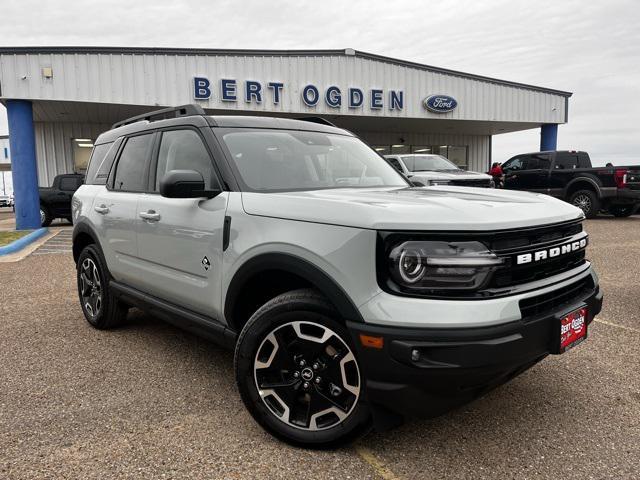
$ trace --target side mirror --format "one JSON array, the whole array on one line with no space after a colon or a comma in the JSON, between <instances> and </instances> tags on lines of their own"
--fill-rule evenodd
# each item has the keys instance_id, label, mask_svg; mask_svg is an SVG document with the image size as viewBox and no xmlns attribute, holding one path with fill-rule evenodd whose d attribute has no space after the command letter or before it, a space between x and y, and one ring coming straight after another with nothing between
<instances>
[{"instance_id":1,"label":"side mirror","mask_svg":"<svg viewBox=\"0 0 640 480\"><path fill-rule=\"evenodd\" d=\"M212 198L220 194L221 190L205 190L205 183L202 174L193 170L171 170L166 173L160 182L160 193L163 197L172 198L202 198L200 197Z\"/></svg>"}]
</instances>

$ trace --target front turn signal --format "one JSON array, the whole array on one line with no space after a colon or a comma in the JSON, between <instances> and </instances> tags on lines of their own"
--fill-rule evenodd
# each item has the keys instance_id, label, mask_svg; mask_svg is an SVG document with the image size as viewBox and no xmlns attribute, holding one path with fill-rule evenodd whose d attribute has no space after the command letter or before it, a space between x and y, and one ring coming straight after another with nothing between
<instances>
[{"instance_id":1,"label":"front turn signal","mask_svg":"<svg viewBox=\"0 0 640 480\"><path fill-rule=\"evenodd\" d=\"M384 337L378 337L360 334L360 340L363 347L369 348L382 349L384 344Z\"/></svg>"}]
</instances>

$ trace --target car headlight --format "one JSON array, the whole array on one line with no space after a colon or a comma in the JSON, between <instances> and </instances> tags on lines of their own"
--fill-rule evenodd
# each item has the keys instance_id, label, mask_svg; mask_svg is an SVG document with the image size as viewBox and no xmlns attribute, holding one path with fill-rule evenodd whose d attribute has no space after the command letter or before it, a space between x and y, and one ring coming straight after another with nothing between
<instances>
[{"instance_id":1,"label":"car headlight","mask_svg":"<svg viewBox=\"0 0 640 480\"><path fill-rule=\"evenodd\" d=\"M452 290L459 291L471 291L480 289L485 285L493 271L498 267L503 264L504 260L488 250L483 243L475 241L405 241L392 248L387 258L390 277L401 289L426 294L432 291Z\"/></svg>"},{"instance_id":2,"label":"car headlight","mask_svg":"<svg viewBox=\"0 0 640 480\"><path fill-rule=\"evenodd\" d=\"M447 180L428 180L427 183L427 185L438 186L442 186L449 185L451 181Z\"/></svg>"}]
</instances>

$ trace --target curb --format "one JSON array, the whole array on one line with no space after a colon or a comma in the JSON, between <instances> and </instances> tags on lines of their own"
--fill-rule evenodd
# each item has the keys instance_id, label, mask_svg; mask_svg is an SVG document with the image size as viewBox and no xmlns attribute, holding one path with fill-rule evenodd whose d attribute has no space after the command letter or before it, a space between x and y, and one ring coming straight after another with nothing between
<instances>
[{"instance_id":1,"label":"curb","mask_svg":"<svg viewBox=\"0 0 640 480\"><path fill-rule=\"evenodd\" d=\"M15 253L22 249L31 243L37 240L48 233L48 228L40 228L14 241L7 245L0 247L0 256L6 255L10 254Z\"/></svg>"}]
</instances>

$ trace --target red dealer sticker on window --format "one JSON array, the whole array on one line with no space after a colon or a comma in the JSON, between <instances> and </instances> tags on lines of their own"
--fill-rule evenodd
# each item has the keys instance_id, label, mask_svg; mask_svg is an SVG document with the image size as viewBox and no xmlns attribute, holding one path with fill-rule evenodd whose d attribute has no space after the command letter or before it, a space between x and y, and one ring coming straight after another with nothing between
<instances>
[{"instance_id":1,"label":"red dealer sticker on window","mask_svg":"<svg viewBox=\"0 0 640 480\"><path fill-rule=\"evenodd\" d=\"M583 307L570 313L560 320L560 353L562 353L582 342L586 338L587 332L587 308Z\"/></svg>"}]
</instances>

